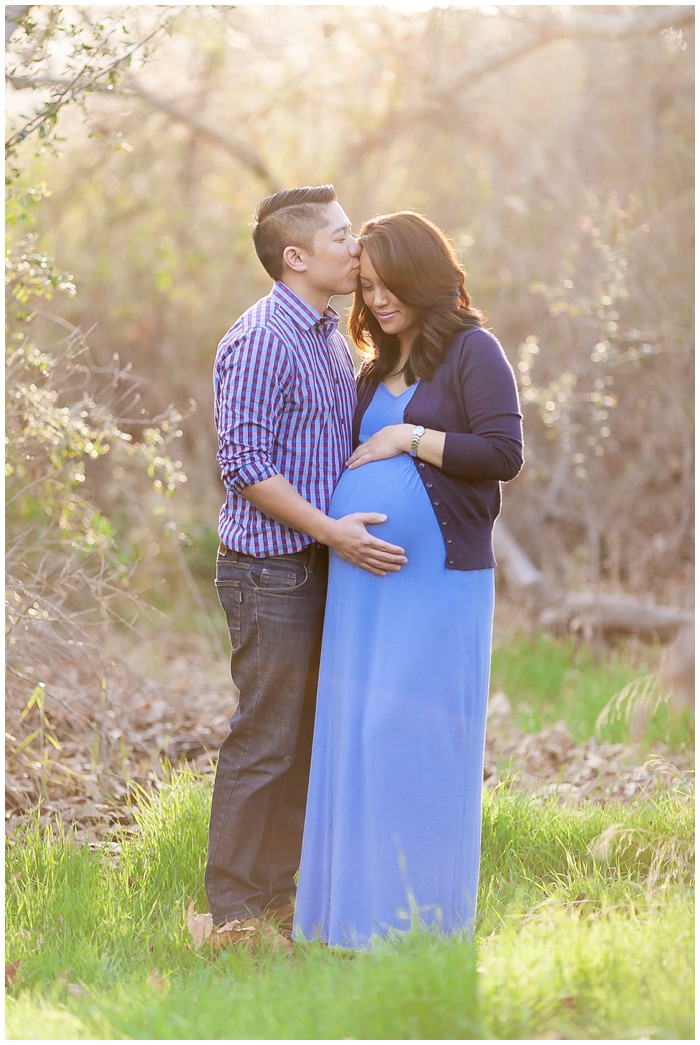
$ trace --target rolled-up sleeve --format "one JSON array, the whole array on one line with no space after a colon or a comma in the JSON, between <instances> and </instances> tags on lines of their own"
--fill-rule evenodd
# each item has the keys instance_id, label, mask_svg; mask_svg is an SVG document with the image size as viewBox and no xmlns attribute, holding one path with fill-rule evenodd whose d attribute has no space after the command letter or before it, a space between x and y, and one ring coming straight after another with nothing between
<instances>
[{"instance_id":1,"label":"rolled-up sleeve","mask_svg":"<svg viewBox=\"0 0 700 1045\"><path fill-rule=\"evenodd\" d=\"M473 481L486 480L508 481L518 474L523 464L523 446L522 421L514 373L498 341L485 331L479 331L478 350L469 352L460 368L459 378L470 429L470 433L448 432L445 441L442 469L447 473Z\"/></svg>"},{"instance_id":2,"label":"rolled-up sleeve","mask_svg":"<svg viewBox=\"0 0 700 1045\"><path fill-rule=\"evenodd\" d=\"M289 377L287 356L279 340L265 328L254 328L230 341L225 338L219 346L215 371L215 415L218 437L217 458L225 488L238 492L278 474L274 454L284 403L284 389Z\"/></svg>"}]
</instances>

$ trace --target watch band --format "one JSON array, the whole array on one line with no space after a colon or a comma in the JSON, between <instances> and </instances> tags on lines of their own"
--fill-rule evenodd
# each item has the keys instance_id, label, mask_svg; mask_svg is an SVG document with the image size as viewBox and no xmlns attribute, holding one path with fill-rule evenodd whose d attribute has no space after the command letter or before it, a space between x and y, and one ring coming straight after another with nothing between
<instances>
[{"instance_id":1,"label":"watch band","mask_svg":"<svg viewBox=\"0 0 700 1045\"><path fill-rule=\"evenodd\" d=\"M418 445L421 438L425 433L426 429L421 425L416 425L413 429L411 442L409 452L411 457L415 458L417 454Z\"/></svg>"}]
</instances>

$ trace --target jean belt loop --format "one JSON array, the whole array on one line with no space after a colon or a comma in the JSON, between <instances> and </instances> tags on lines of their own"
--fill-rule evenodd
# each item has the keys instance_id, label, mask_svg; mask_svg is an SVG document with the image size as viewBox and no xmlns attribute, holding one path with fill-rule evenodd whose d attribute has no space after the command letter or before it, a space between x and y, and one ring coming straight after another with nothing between
<instances>
[{"instance_id":1,"label":"jean belt loop","mask_svg":"<svg viewBox=\"0 0 700 1045\"><path fill-rule=\"evenodd\" d=\"M318 544L314 543L311 547L310 551L308 568L310 573L313 573L318 547Z\"/></svg>"}]
</instances>

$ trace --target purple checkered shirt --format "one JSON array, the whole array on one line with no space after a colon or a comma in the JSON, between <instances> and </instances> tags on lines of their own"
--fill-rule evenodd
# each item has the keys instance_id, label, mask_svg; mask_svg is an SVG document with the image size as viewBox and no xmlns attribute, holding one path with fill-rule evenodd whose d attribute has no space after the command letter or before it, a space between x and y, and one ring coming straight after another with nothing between
<instances>
[{"instance_id":1,"label":"purple checkered shirt","mask_svg":"<svg viewBox=\"0 0 700 1045\"><path fill-rule=\"evenodd\" d=\"M219 536L227 547L258 557L298 552L311 543L311 537L293 530L267 516L241 496L242 489L281 473L307 501L327 514L334 487L352 451L351 425L356 399L353 365L346 341L337 329L339 316L330 306L322 316L282 283L277 281L269 295L255 304L238 319L219 344L214 371L215 416L218 435L218 460L227 495L219 516Z\"/></svg>"}]
</instances>

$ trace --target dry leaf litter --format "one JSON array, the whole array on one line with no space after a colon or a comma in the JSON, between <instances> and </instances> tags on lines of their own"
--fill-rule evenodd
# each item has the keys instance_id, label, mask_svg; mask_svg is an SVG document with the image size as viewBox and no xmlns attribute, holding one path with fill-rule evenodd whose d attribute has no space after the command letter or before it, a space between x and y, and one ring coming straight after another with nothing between
<instances>
[{"instance_id":1,"label":"dry leaf litter","mask_svg":"<svg viewBox=\"0 0 700 1045\"><path fill-rule=\"evenodd\" d=\"M6 779L6 833L10 833L40 805L42 824L61 821L74 826L81 840L102 850L106 857L119 858L119 843L114 839L121 829L134 827L133 807L139 788L156 788L164 776L162 762L185 763L211 779L219 745L226 735L235 700L225 660L194 644L171 657L158 673L141 671L137 661L115 660L102 687L103 699L97 706L94 697L94 666L70 662L54 667L53 680L46 687L44 720L35 707L20 720L24 707L6 707L7 730L18 741L38 730L35 739L24 749L9 743ZM654 796L667 787L691 785L694 763L690 742L686 751L670 751L658 743L651 752L633 744L605 744L593 738L576 745L564 723L550 724L534 735L517 728L511 703L505 693L495 692L490 695L484 773L486 787L506 786L535 795L557 795L562 801L625 802Z\"/></svg>"}]
</instances>

